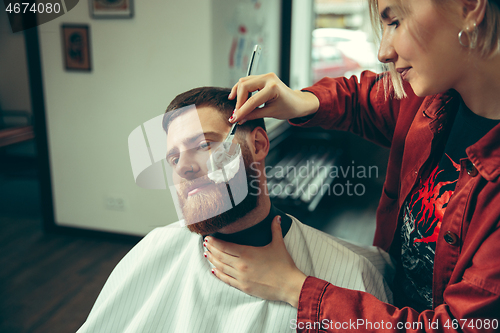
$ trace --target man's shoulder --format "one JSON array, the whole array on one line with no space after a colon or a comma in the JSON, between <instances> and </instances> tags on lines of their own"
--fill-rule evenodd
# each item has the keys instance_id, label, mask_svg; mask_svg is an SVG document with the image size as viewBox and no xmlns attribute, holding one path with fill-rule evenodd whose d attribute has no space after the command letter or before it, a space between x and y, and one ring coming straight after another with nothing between
<instances>
[{"instance_id":1,"label":"man's shoulder","mask_svg":"<svg viewBox=\"0 0 500 333\"><path fill-rule=\"evenodd\" d=\"M305 237L309 238L313 238L322 240L337 241L337 238L318 229L305 224L295 217L289 214L287 214L292 220L292 226L293 226Z\"/></svg>"},{"instance_id":2,"label":"man's shoulder","mask_svg":"<svg viewBox=\"0 0 500 333\"><path fill-rule=\"evenodd\" d=\"M164 226L159 226L147 233L141 241L142 241L146 240L150 238L154 238L164 236L174 235L181 234L185 233L186 231L189 232L181 220Z\"/></svg>"},{"instance_id":3,"label":"man's shoulder","mask_svg":"<svg viewBox=\"0 0 500 333\"><path fill-rule=\"evenodd\" d=\"M177 247L184 243L189 242L198 236L188 230L182 220L164 226L158 227L152 230L133 248L140 251L145 251L149 252L152 250L158 250L161 248L164 250L169 247Z\"/></svg>"},{"instance_id":4,"label":"man's shoulder","mask_svg":"<svg viewBox=\"0 0 500 333\"><path fill-rule=\"evenodd\" d=\"M339 255L344 255L349 256L349 254L357 252L346 246L344 241L327 233L303 223L293 216L289 215L292 220L292 225L290 229L288 240L288 244L296 244L293 246L302 246L305 248L301 251L306 251L310 254L312 259L318 258L318 256L322 256L326 253L335 253Z\"/></svg>"},{"instance_id":5,"label":"man's shoulder","mask_svg":"<svg viewBox=\"0 0 500 333\"><path fill-rule=\"evenodd\" d=\"M148 235L153 233L154 234L161 234L166 233L170 234L175 233L190 233L188 229L187 229L185 225L184 220L180 220L164 226L160 226L155 228L148 233Z\"/></svg>"},{"instance_id":6,"label":"man's shoulder","mask_svg":"<svg viewBox=\"0 0 500 333\"><path fill-rule=\"evenodd\" d=\"M325 252L333 251L337 255L347 256L354 262L359 262L359 264L365 264L364 261L368 259L374 252L378 252L380 250L373 246L367 246L356 244L334 236L310 226L303 223L293 216L289 215L292 219L294 229L292 238L301 238L303 242L305 242L310 251L314 253L313 258L317 255L324 255Z\"/></svg>"}]
</instances>

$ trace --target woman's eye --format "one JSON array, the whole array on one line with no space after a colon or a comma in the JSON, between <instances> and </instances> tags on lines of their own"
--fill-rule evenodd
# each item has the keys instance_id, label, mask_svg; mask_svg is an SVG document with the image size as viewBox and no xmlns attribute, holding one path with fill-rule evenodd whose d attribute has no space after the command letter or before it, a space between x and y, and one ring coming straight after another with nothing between
<instances>
[{"instance_id":1,"label":"woman's eye","mask_svg":"<svg viewBox=\"0 0 500 333\"><path fill-rule=\"evenodd\" d=\"M395 26L396 29L399 25L399 21L397 20L395 20L393 21L387 25L390 26Z\"/></svg>"}]
</instances>

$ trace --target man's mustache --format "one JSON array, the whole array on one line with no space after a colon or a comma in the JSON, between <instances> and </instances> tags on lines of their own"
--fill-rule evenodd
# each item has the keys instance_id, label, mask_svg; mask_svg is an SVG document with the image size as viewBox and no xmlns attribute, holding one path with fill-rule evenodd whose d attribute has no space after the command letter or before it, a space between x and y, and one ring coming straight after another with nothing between
<instances>
[{"instance_id":1,"label":"man's mustache","mask_svg":"<svg viewBox=\"0 0 500 333\"><path fill-rule=\"evenodd\" d=\"M180 191L183 197L183 198L187 198L189 192L199 187L206 185L216 185L216 183L209 178L208 175L205 175L200 177L193 180L185 180L180 182L179 185Z\"/></svg>"}]
</instances>

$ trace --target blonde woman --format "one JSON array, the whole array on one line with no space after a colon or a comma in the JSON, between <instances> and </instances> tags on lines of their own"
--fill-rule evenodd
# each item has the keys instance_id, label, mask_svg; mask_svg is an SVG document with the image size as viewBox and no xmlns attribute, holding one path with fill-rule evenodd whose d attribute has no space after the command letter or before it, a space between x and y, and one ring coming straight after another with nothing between
<instances>
[{"instance_id":1,"label":"blonde woman","mask_svg":"<svg viewBox=\"0 0 500 333\"><path fill-rule=\"evenodd\" d=\"M273 224L274 242L263 248L244 247L207 237L208 258L215 266L214 274L223 281L249 294L270 300L286 301L298 309L296 327L299 332L369 332L388 331L424 332L489 332L499 330L500 304L500 112L500 0L370 0L374 27L383 27L378 60L389 65L389 72L378 75L366 71L358 78L324 79L303 91L292 91L273 74L242 78L233 88L229 98L237 98L237 107L230 122L266 116L289 120L293 125L350 131L391 149L386 179L377 214L377 226L374 244L391 253L399 264L394 284L395 305L383 303L367 293L340 288L311 276L307 277L296 268L284 245L277 216ZM247 100L248 93L259 90L256 94ZM265 101L267 107L255 109Z\"/></svg>"}]
</instances>

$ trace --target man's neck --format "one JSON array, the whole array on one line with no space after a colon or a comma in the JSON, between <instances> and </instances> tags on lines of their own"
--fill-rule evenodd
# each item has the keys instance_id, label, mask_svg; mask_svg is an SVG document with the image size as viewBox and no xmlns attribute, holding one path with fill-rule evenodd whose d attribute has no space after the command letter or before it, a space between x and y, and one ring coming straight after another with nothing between
<instances>
[{"instance_id":1,"label":"man's neck","mask_svg":"<svg viewBox=\"0 0 500 333\"><path fill-rule=\"evenodd\" d=\"M270 202L270 208L268 214L261 220L260 218L248 223L249 227L233 233L224 233L218 232L211 234L211 236L227 242L255 247L266 246L272 241L272 221L277 215L281 216L281 227L282 235L284 238L292 226L292 219L283 212L278 209Z\"/></svg>"},{"instance_id":2,"label":"man's neck","mask_svg":"<svg viewBox=\"0 0 500 333\"><path fill-rule=\"evenodd\" d=\"M284 213L276 208L271 202L267 192L267 184L264 177L260 183L259 189L260 189L256 207L246 215L227 226L210 235L228 242L244 245L253 246L264 246L268 244L272 241L272 234L271 225L273 220L276 215L280 215L282 219L281 223L282 235L284 238L292 224L292 219ZM250 193L247 195L254 195Z\"/></svg>"},{"instance_id":3,"label":"man's neck","mask_svg":"<svg viewBox=\"0 0 500 333\"><path fill-rule=\"evenodd\" d=\"M222 234L230 234L238 232L249 228L257 224L266 218L270 211L271 205L270 198L266 195L259 195L256 208L251 211L241 218L237 220L229 225L217 231Z\"/></svg>"}]
</instances>

